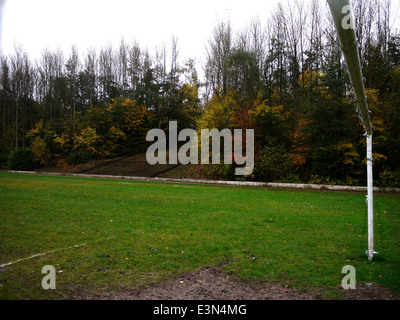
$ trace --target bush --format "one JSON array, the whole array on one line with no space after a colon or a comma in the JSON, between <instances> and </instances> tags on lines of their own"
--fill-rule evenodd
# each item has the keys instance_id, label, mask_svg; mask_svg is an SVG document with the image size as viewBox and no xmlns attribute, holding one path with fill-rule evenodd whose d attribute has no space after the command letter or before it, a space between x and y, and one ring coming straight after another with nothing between
<instances>
[{"instance_id":1,"label":"bush","mask_svg":"<svg viewBox=\"0 0 400 320\"><path fill-rule=\"evenodd\" d=\"M40 136L36 136L33 140L31 145L34 163L41 166L48 166L52 164L52 159L51 161L52 156L48 147L46 143Z\"/></svg>"},{"instance_id":2,"label":"bush","mask_svg":"<svg viewBox=\"0 0 400 320\"><path fill-rule=\"evenodd\" d=\"M275 140L272 139L271 141L268 141L266 146L262 149L256 162L254 172L257 180L267 181L271 182L284 180L288 177L293 176L294 172L294 165L290 157L287 152L286 148Z\"/></svg>"},{"instance_id":3,"label":"bush","mask_svg":"<svg viewBox=\"0 0 400 320\"><path fill-rule=\"evenodd\" d=\"M5 169L7 168L8 160L8 154L2 153L0 153L0 169Z\"/></svg>"},{"instance_id":4,"label":"bush","mask_svg":"<svg viewBox=\"0 0 400 320\"><path fill-rule=\"evenodd\" d=\"M8 165L11 170L17 170L28 171L33 170L34 166L33 159L32 150L28 148L19 148L17 149L12 151L8 158Z\"/></svg>"},{"instance_id":5,"label":"bush","mask_svg":"<svg viewBox=\"0 0 400 320\"><path fill-rule=\"evenodd\" d=\"M84 150L80 150L72 152L71 152L69 156L68 157L68 164L73 165L75 165L87 162L87 161L91 160L92 156L92 153L88 151Z\"/></svg>"},{"instance_id":6,"label":"bush","mask_svg":"<svg viewBox=\"0 0 400 320\"><path fill-rule=\"evenodd\" d=\"M400 187L400 169L398 169L394 171L392 171L385 169L379 174L379 178L376 183L378 185L382 187L393 187L397 188Z\"/></svg>"},{"instance_id":7,"label":"bush","mask_svg":"<svg viewBox=\"0 0 400 320\"><path fill-rule=\"evenodd\" d=\"M236 179L235 172L235 165L233 164L226 164L220 163L222 164L210 164L206 165L203 167L204 179L214 179L228 181L232 181Z\"/></svg>"}]
</instances>

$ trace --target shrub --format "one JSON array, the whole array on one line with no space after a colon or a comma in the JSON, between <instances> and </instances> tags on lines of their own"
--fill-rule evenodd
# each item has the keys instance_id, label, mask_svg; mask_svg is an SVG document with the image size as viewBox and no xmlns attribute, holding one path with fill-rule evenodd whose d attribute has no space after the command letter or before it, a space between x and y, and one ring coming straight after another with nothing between
<instances>
[{"instance_id":1,"label":"shrub","mask_svg":"<svg viewBox=\"0 0 400 320\"><path fill-rule=\"evenodd\" d=\"M377 182L378 185L382 187L400 187L400 169L398 169L394 171L392 171L385 169L379 174L379 178Z\"/></svg>"},{"instance_id":2,"label":"shrub","mask_svg":"<svg viewBox=\"0 0 400 320\"><path fill-rule=\"evenodd\" d=\"M91 160L92 156L92 153L88 151L84 150L76 150L78 151L71 152L69 156L68 157L68 163L71 165L75 165L87 162L87 161Z\"/></svg>"},{"instance_id":3,"label":"shrub","mask_svg":"<svg viewBox=\"0 0 400 320\"><path fill-rule=\"evenodd\" d=\"M0 153L0 169L5 169L7 168L8 160L8 154L4 153Z\"/></svg>"},{"instance_id":4,"label":"shrub","mask_svg":"<svg viewBox=\"0 0 400 320\"><path fill-rule=\"evenodd\" d=\"M32 150L28 148L19 148L14 150L13 150L9 156L8 161L8 165L11 170L17 170L28 171L33 170L34 166L33 159Z\"/></svg>"},{"instance_id":5,"label":"shrub","mask_svg":"<svg viewBox=\"0 0 400 320\"><path fill-rule=\"evenodd\" d=\"M32 145L31 144L34 163L38 165L43 166L51 165L52 163L52 156L50 151L46 143L40 136L36 136L33 140Z\"/></svg>"},{"instance_id":6,"label":"shrub","mask_svg":"<svg viewBox=\"0 0 400 320\"><path fill-rule=\"evenodd\" d=\"M267 142L267 144L261 151L258 159L255 164L255 168L254 172L258 180L274 182L273 181L283 180L287 177L294 175L294 165L290 157L287 153L286 148L275 140L271 139L273 140Z\"/></svg>"}]
</instances>

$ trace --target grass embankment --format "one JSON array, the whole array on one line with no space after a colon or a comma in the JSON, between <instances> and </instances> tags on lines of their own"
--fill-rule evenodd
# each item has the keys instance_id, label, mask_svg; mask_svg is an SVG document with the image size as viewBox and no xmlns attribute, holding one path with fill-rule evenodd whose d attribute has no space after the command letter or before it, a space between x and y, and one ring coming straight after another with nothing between
<instances>
[{"instance_id":1,"label":"grass embankment","mask_svg":"<svg viewBox=\"0 0 400 320\"><path fill-rule=\"evenodd\" d=\"M365 252L367 248L367 219L364 193L323 192L241 187L217 186L62 177L40 176L0 173L0 265L39 253L67 248L0 268L0 299L64 298L77 293L82 289L89 292L138 288L149 283L163 280L183 272L190 272L209 265L219 266L234 278L258 281L275 282L302 290L320 290L336 298L341 283L343 266L352 265L356 268L357 281L380 283L400 293L400 195L375 194L375 249L380 252L373 261L368 261ZM42 290L41 281L44 276L41 272L43 265L52 265L57 269L56 290Z\"/></svg>"}]
</instances>

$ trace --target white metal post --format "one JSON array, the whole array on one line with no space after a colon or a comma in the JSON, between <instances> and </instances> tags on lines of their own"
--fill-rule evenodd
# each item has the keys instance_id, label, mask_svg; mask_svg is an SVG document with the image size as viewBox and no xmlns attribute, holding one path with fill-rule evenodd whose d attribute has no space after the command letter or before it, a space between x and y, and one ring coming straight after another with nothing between
<instances>
[{"instance_id":1,"label":"white metal post","mask_svg":"<svg viewBox=\"0 0 400 320\"><path fill-rule=\"evenodd\" d=\"M372 134L367 136L367 189L368 193L367 197L368 213L368 256L369 260L372 260L374 255L374 241L373 218L374 220L373 213L373 167L372 144Z\"/></svg>"}]
</instances>

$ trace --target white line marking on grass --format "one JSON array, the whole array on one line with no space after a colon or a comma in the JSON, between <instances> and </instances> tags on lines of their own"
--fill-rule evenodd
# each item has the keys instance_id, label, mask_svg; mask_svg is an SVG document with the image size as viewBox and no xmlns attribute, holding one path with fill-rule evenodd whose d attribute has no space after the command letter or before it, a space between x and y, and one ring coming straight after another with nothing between
<instances>
[{"instance_id":1,"label":"white line marking on grass","mask_svg":"<svg viewBox=\"0 0 400 320\"><path fill-rule=\"evenodd\" d=\"M34 258L39 256L43 256L52 253L69 249L73 248L77 248L88 244L84 243L81 243L83 244L69 246L69 247L57 249L42 253L35 254L31 256L24 258L18 259L18 260L7 263L0 265L0 268L11 265L16 263ZM98 242L115 238L117 236L113 236L95 241L95 243Z\"/></svg>"},{"instance_id":2,"label":"white line marking on grass","mask_svg":"<svg viewBox=\"0 0 400 320\"><path fill-rule=\"evenodd\" d=\"M0 268L11 265L16 263L34 258L40 256L42 256L59 251L75 248L86 245L86 243L84 243L79 245L75 245L65 248L57 249L50 251L42 253L35 254L31 256L24 258L18 259L18 260L7 263L0 265Z\"/></svg>"}]
</instances>

